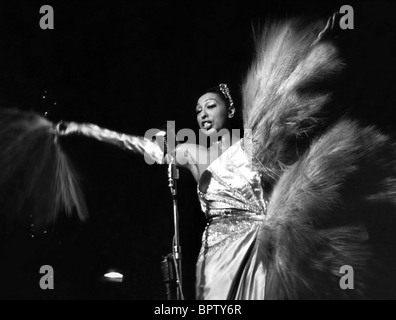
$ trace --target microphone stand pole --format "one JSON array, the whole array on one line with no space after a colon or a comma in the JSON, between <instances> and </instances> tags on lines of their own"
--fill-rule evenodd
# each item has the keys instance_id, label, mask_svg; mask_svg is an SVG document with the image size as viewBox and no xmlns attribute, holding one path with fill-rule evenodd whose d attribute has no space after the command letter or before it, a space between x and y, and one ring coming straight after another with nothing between
<instances>
[{"instance_id":1,"label":"microphone stand pole","mask_svg":"<svg viewBox=\"0 0 396 320\"><path fill-rule=\"evenodd\" d=\"M168 166L168 177L169 187L171 192L173 204L174 229L173 250L173 259L175 264L176 282L176 290L177 300L184 300L182 288L182 263L181 265L182 256L179 235L179 215L178 211L177 188L177 179L179 179L179 173L173 158L171 162Z\"/></svg>"}]
</instances>

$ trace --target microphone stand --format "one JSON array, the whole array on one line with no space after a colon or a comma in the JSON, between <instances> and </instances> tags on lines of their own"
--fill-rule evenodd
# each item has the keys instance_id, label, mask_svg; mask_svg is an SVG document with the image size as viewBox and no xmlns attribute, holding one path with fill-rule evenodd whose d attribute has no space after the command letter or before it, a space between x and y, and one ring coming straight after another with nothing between
<instances>
[{"instance_id":1,"label":"microphone stand","mask_svg":"<svg viewBox=\"0 0 396 320\"><path fill-rule=\"evenodd\" d=\"M176 292L177 300L184 300L182 288L182 263L181 265L182 256L179 235L179 215L178 211L177 188L177 179L179 179L179 173L175 163L175 160L172 158L171 162L168 166L168 177L169 187L171 192L173 204L174 229L173 248L173 258L175 266L176 280Z\"/></svg>"}]
</instances>

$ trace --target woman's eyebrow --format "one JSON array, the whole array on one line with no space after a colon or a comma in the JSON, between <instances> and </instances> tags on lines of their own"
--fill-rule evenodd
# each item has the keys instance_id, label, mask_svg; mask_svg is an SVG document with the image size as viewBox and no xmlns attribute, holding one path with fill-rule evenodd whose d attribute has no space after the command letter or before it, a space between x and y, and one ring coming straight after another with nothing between
<instances>
[{"instance_id":1,"label":"woman's eyebrow","mask_svg":"<svg viewBox=\"0 0 396 320\"><path fill-rule=\"evenodd\" d=\"M210 100L213 100L218 103L218 100L217 102L216 98L210 98L206 99L203 103L203 104ZM196 108L201 107L201 104L197 103Z\"/></svg>"},{"instance_id":2,"label":"woman's eyebrow","mask_svg":"<svg viewBox=\"0 0 396 320\"><path fill-rule=\"evenodd\" d=\"M209 98L205 100L204 103L210 100L214 100L215 102L219 102L215 99L217 98Z\"/></svg>"}]
</instances>

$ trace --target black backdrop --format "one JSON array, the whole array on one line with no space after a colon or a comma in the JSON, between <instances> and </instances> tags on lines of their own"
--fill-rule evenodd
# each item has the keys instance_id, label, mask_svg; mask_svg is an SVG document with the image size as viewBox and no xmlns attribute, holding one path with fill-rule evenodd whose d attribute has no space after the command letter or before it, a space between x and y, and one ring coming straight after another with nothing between
<instances>
[{"instance_id":1,"label":"black backdrop","mask_svg":"<svg viewBox=\"0 0 396 320\"><path fill-rule=\"evenodd\" d=\"M43 113L49 109L49 119L89 122L121 132L142 135L150 128L160 127L168 120L175 120L177 128L195 128L194 106L199 90L220 82L228 82L236 96L253 55L252 29L271 19L295 16L328 17L344 3L336 2L263 1L259 3L244 1L189 2L139 0L135 1L81 1L47 2L54 7L55 30L39 29L39 9L43 3L32 1L23 1L0 5L0 107L11 107ZM166 299L160 271L161 256L170 252L173 232L172 204L167 182L166 166L147 166L142 159L114 147L81 137L68 137L60 141L80 172L91 218L85 223L64 218L60 219L52 230L31 237L27 228L18 228L0 238L0 297L4 299ZM348 2L355 10L355 30L340 31L338 39L348 66L347 87L345 99L355 107L351 112L363 121L373 122L389 133L393 130L395 98L395 7L388 2ZM196 185L189 173L181 169L179 184L179 204L185 297L194 299L194 267L205 222L196 196ZM45 264L53 266L55 273L55 290L39 289L39 267ZM101 277L109 268L115 268L125 275L124 283L102 282Z\"/></svg>"}]
</instances>

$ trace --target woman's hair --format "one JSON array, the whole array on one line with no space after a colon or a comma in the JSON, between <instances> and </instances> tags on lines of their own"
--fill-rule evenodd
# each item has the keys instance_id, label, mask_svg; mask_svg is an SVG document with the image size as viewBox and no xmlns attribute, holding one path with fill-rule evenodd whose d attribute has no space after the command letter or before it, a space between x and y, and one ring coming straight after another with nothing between
<instances>
[{"instance_id":1,"label":"woman's hair","mask_svg":"<svg viewBox=\"0 0 396 320\"><path fill-rule=\"evenodd\" d=\"M219 83L221 84L212 87L208 89L203 91L201 95L205 94L206 93L215 93L220 95L225 102L228 108L235 108L234 101L231 95L230 89L229 89L228 85L224 83Z\"/></svg>"}]
</instances>

